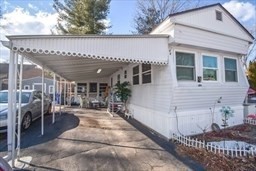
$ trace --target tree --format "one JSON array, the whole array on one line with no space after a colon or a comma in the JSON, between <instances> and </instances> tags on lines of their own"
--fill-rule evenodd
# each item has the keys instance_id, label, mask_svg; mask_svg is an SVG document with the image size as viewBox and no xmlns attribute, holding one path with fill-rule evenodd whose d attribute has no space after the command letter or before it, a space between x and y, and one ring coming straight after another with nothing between
<instances>
[{"instance_id":1,"label":"tree","mask_svg":"<svg viewBox=\"0 0 256 171\"><path fill-rule=\"evenodd\" d=\"M250 85L252 88L256 88L256 61L252 62L251 60L249 63L249 66L247 72L248 78Z\"/></svg>"},{"instance_id":2,"label":"tree","mask_svg":"<svg viewBox=\"0 0 256 171\"><path fill-rule=\"evenodd\" d=\"M125 111L127 111L127 107L126 104L128 99L131 95L131 90L129 86L130 86L130 83L126 81L122 83L118 82L115 85L116 94L121 100L124 103Z\"/></svg>"},{"instance_id":3,"label":"tree","mask_svg":"<svg viewBox=\"0 0 256 171\"><path fill-rule=\"evenodd\" d=\"M61 34L104 34L106 30L110 26L107 26L106 19L109 12L109 5L111 0L64 0L65 4L62 3L61 0L54 0L54 2L53 6L58 13L59 14L57 23L56 28L58 33Z\"/></svg>"},{"instance_id":4,"label":"tree","mask_svg":"<svg viewBox=\"0 0 256 171\"><path fill-rule=\"evenodd\" d=\"M136 30L135 33L142 34L147 34L151 32L154 27L155 27L165 19L168 15L185 10L196 7L198 7L200 3L200 0L193 0L195 1L189 0L137 0L137 10L136 14L134 18L134 26Z\"/></svg>"}]
</instances>

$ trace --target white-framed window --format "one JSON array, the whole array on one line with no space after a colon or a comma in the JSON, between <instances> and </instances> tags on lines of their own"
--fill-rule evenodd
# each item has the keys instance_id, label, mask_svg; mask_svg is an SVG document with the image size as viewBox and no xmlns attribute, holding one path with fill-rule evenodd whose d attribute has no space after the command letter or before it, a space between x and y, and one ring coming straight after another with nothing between
<instances>
[{"instance_id":1,"label":"white-framed window","mask_svg":"<svg viewBox=\"0 0 256 171\"><path fill-rule=\"evenodd\" d=\"M139 65L138 65L134 67L133 68L133 85L138 85L139 83Z\"/></svg>"},{"instance_id":2,"label":"white-framed window","mask_svg":"<svg viewBox=\"0 0 256 171\"><path fill-rule=\"evenodd\" d=\"M33 83L33 90L37 90L41 91L42 89L42 83ZM46 83L44 83L44 92L46 92Z\"/></svg>"},{"instance_id":3,"label":"white-framed window","mask_svg":"<svg viewBox=\"0 0 256 171\"><path fill-rule=\"evenodd\" d=\"M49 94L53 94L54 92L54 86L53 85L49 85Z\"/></svg>"},{"instance_id":4,"label":"white-framed window","mask_svg":"<svg viewBox=\"0 0 256 171\"><path fill-rule=\"evenodd\" d=\"M232 58L226 58L225 56L224 60L225 74L225 81L228 82L236 82L238 81L237 68L237 60Z\"/></svg>"},{"instance_id":5,"label":"white-framed window","mask_svg":"<svg viewBox=\"0 0 256 171\"><path fill-rule=\"evenodd\" d=\"M30 90L30 85L24 85L24 89L26 90Z\"/></svg>"},{"instance_id":6,"label":"white-framed window","mask_svg":"<svg viewBox=\"0 0 256 171\"><path fill-rule=\"evenodd\" d=\"M214 56L207 55L203 55L202 57L203 63L203 80L206 81L217 81L218 77L218 58Z\"/></svg>"},{"instance_id":7,"label":"white-framed window","mask_svg":"<svg viewBox=\"0 0 256 171\"><path fill-rule=\"evenodd\" d=\"M194 53L184 52L180 52L176 51L175 56L176 54L176 70L177 80L182 80L195 81L195 55Z\"/></svg>"},{"instance_id":8,"label":"white-framed window","mask_svg":"<svg viewBox=\"0 0 256 171\"><path fill-rule=\"evenodd\" d=\"M151 64L142 64L142 84L151 83Z\"/></svg>"},{"instance_id":9,"label":"white-framed window","mask_svg":"<svg viewBox=\"0 0 256 171\"><path fill-rule=\"evenodd\" d=\"M117 77L117 83L120 83L120 74L118 74Z\"/></svg>"},{"instance_id":10,"label":"white-framed window","mask_svg":"<svg viewBox=\"0 0 256 171\"><path fill-rule=\"evenodd\" d=\"M127 70L124 70L124 79L128 78L127 77Z\"/></svg>"}]
</instances>

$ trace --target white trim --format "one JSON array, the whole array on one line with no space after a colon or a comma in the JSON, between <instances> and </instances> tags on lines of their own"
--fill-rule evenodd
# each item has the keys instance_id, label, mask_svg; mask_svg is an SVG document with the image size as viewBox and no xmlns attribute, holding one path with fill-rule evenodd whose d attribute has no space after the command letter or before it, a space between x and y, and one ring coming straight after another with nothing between
<instances>
[{"instance_id":1,"label":"white trim","mask_svg":"<svg viewBox=\"0 0 256 171\"><path fill-rule=\"evenodd\" d=\"M24 89L26 90L30 90L30 85L24 85Z\"/></svg>"},{"instance_id":2,"label":"white trim","mask_svg":"<svg viewBox=\"0 0 256 171\"><path fill-rule=\"evenodd\" d=\"M193 83L197 82L198 70L197 54L195 51L187 50L174 49L174 64L176 79L179 82L188 82ZM177 72L176 57L176 52L185 53L195 54L194 55L194 80L178 80L177 76Z\"/></svg>"},{"instance_id":3,"label":"white trim","mask_svg":"<svg viewBox=\"0 0 256 171\"><path fill-rule=\"evenodd\" d=\"M235 83L239 83L239 78L238 63L238 59L236 57L224 56L223 57L223 72L224 78L223 82L228 83L232 83L230 84ZM226 81L225 66L225 58L230 59L232 59L236 61L236 73L237 81Z\"/></svg>"},{"instance_id":4,"label":"white trim","mask_svg":"<svg viewBox=\"0 0 256 171\"><path fill-rule=\"evenodd\" d=\"M220 66L220 59L219 55L207 53L201 53L201 68L202 82L206 83L209 82L215 83L219 83L221 79L220 78L220 71L221 73ZM204 56L213 57L217 59L217 68L205 67L203 65L203 58ZM217 80L204 80L203 75L203 69L207 69L216 70L217 73L216 74Z\"/></svg>"}]
</instances>

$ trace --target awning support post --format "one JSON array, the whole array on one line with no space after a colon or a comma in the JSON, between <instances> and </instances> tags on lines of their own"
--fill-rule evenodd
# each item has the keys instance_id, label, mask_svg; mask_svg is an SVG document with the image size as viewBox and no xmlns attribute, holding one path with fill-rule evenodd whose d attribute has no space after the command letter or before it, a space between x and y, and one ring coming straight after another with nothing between
<instances>
[{"instance_id":1,"label":"awning support post","mask_svg":"<svg viewBox=\"0 0 256 171\"><path fill-rule=\"evenodd\" d=\"M61 79L62 79L60 76L60 83L59 90L60 88L59 95L59 103L60 101L59 108L59 113L61 116L61 110L62 96L62 84Z\"/></svg>"},{"instance_id":2,"label":"awning support post","mask_svg":"<svg viewBox=\"0 0 256 171\"><path fill-rule=\"evenodd\" d=\"M53 108L52 123L55 123L55 108L56 96L55 98L56 92L56 75L54 72L53 83L53 99L52 104Z\"/></svg>"},{"instance_id":3,"label":"awning support post","mask_svg":"<svg viewBox=\"0 0 256 171\"><path fill-rule=\"evenodd\" d=\"M25 57L21 56L20 68L19 75L19 101L18 116L18 130L17 145L17 156L19 160L20 156L20 149L21 133L21 104L22 100L21 102L22 98L21 99L22 95L22 87L23 71L23 58Z\"/></svg>"},{"instance_id":4,"label":"awning support post","mask_svg":"<svg viewBox=\"0 0 256 171\"><path fill-rule=\"evenodd\" d=\"M44 66L42 66L42 88L41 103L41 135L44 135L44 99L45 101L44 96Z\"/></svg>"}]
</instances>

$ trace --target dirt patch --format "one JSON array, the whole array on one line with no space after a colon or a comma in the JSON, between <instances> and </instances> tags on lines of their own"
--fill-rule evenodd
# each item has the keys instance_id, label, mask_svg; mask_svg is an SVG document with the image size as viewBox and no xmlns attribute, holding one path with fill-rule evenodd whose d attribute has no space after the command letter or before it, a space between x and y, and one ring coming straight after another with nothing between
<instances>
[{"instance_id":1,"label":"dirt patch","mask_svg":"<svg viewBox=\"0 0 256 171\"><path fill-rule=\"evenodd\" d=\"M178 144L177 147L177 152L182 155L188 156L202 164L207 170L214 171L218 170L229 171L238 171L256 170L256 156L237 158L233 158L225 156L220 154L216 154L205 149L199 149L188 147ZM219 132L211 132L191 137L196 138L200 140L204 140L207 142L215 141L230 140L243 141L252 144L256 144L256 126L247 124L240 125L228 128Z\"/></svg>"}]
</instances>

